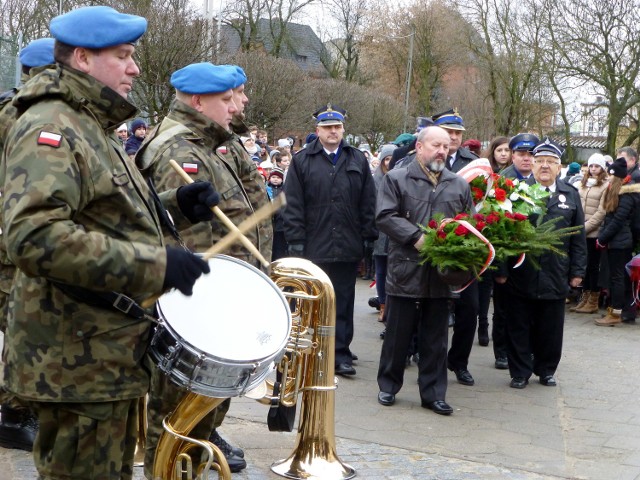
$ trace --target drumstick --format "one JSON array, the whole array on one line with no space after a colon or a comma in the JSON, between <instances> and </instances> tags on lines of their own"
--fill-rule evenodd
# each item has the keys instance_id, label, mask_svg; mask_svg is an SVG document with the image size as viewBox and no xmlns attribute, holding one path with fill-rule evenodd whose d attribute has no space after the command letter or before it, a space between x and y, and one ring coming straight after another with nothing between
<instances>
[{"instance_id":1,"label":"drumstick","mask_svg":"<svg viewBox=\"0 0 640 480\"><path fill-rule=\"evenodd\" d=\"M266 219L270 217L281 208L286 205L286 198L283 192L271 202L264 205L237 226L237 231L231 231L202 255L205 260L210 258L223 251L235 242L239 236L247 232ZM141 302L141 306L146 309L151 307L160 297L160 295L155 295Z\"/></svg>"},{"instance_id":2,"label":"drumstick","mask_svg":"<svg viewBox=\"0 0 640 480\"><path fill-rule=\"evenodd\" d=\"M268 267L269 263L255 246L221 210L218 206L213 206L211 209L218 219L227 227L230 232L235 232L237 237L233 240L239 240L260 262L264 267ZM194 183L194 181L178 164L175 160L170 159L169 162L171 166L182 178L188 184Z\"/></svg>"}]
</instances>

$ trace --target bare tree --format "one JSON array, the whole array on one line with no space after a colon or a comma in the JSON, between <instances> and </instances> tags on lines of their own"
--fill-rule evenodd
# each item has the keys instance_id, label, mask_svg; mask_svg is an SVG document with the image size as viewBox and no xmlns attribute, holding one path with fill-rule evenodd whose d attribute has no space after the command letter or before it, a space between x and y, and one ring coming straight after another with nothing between
<instances>
[{"instance_id":1,"label":"bare tree","mask_svg":"<svg viewBox=\"0 0 640 480\"><path fill-rule=\"evenodd\" d=\"M491 101L496 134L510 134L527 129L534 129L540 125L532 109L540 100L538 95L541 91L538 87L541 80L541 52L538 46L542 40L543 28L543 17L533 0L461 0L461 11L469 22L477 26L477 32L470 32L468 39L469 47L479 61L482 72L487 76L488 94Z\"/></svg>"},{"instance_id":2,"label":"bare tree","mask_svg":"<svg viewBox=\"0 0 640 480\"><path fill-rule=\"evenodd\" d=\"M308 6L316 2L316 0L265 0L265 5L269 20L269 32L271 39L272 46L270 54L280 58L283 48L288 46L288 50L293 50L288 29L289 24Z\"/></svg>"},{"instance_id":3,"label":"bare tree","mask_svg":"<svg viewBox=\"0 0 640 480\"><path fill-rule=\"evenodd\" d=\"M368 0L328 0L327 5L338 26L337 31L329 41L328 56L325 60L325 65L332 78L342 78L349 82L358 81L362 82L363 79L359 69L361 44L366 21Z\"/></svg>"},{"instance_id":4,"label":"bare tree","mask_svg":"<svg viewBox=\"0 0 640 480\"><path fill-rule=\"evenodd\" d=\"M232 28L238 34L240 41L240 49L244 52L263 49L262 41L260 37L259 20L267 14L266 4L265 0L232 0L226 4L223 14L224 24Z\"/></svg>"},{"instance_id":5,"label":"bare tree","mask_svg":"<svg viewBox=\"0 0 640 480\"><path fill-rule=\"evenodd\" d=\"M564 77L589 84L593 93L604 97L607 103L609 114L608 118L607 151L613 154L617 144L629 145L640 137L640 124L635 123L622 139L618 139L621 125L627 123L627 116L639 102L640 96L636 83L640 68L640 45L638 41L640 21L640 11L636 0L613 0L602 3L594 3L589 0L548 0L543 8L555 13L547 19L547 26L552 37L552 46L558 57L558 73Z\"/></svg>"}]
</instances>

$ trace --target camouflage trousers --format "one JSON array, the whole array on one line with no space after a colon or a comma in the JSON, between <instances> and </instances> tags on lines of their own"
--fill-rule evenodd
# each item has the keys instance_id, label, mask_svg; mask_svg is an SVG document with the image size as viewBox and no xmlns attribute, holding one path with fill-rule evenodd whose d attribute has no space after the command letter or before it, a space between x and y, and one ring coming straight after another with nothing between
<instances>
[{"instance_id":1,"label":"camouflage trousers","mask_svg":"<svg viewBox=\"0 0 640 480\"><path fill-rule=\"evenodd\" d=\"M160 437L164 430L162 426L163 419L175 409L186 394L186 390L172 383L164 373L154 366L151 375L151 386L147 403L147 429L144 465L144 471L146 479L152 479L153 465L155 453ZM221 425L230 406L230 399L226 399L215 409L204 417L187 436L198 439L208 440L212 432ZM192 461L195 471L197 466L203 459L201 455L197 453L199 449L192 449Z\"/></svg>"},{"instance_id":2,"label":"camouflage trousers","mask_svg":"<svg viewBox=\"0 0 640 480\"><path fill-rule=\"evenodd\" d=\"M29 405L39 418L40 429L34 444L33 455L40 480L131 480L133 475L133 461L138 431L138 399L97 403L59 403L29 402Z\"/></svg>"}]
</instances>

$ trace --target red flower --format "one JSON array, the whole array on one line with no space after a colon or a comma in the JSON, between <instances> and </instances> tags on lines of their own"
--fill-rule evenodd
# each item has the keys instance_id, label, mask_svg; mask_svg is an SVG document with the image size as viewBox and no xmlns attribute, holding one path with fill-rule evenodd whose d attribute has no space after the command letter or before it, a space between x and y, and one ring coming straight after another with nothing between
<instances>
[{"instance_id":1,"label":"red flower","mask_svg":"<svg viewBox=\"0 0 640 480\"><path fill-rule=\"evenodd\" d=\"M467 213L460 213L454 217L454 220L462 220L470 217L469 216Z\"/></svg>"},{"instance_id":2,"label":"red flower","mask_svg":"<svg viewBox=\"0 0 640 480\"><path fill-rule=\"evenodd\" d=\"M506 191L503 189L499 188L495 188L495 196L496 200L501 202L506 200Z\"/></svg>"},{"instance_id":3,"label":"red flower","mask_svg":"<svg viewBox=\"0 0 640 480\"><path fill-rule=\"evenodd\" d=\"M485 228L486 224L484 221L479 220L476 224L476 229L480 231L481 231Z\"/></svg>"},{"instance_id":4,"label":"red flower","mask_svg":"<svg viewBox=\"0 0 640 480\"><path fill-rule=\"evenodd\" d=\"M486 218L487 223L489 224L493 224L499 222L500 218L500 216L497 212L493 212L493 210Z\"/></svg>"},{"instance_id":5,"label":"red flower","mask_svg":"<svg viewBox=\"0 0 640 480\"><path fill-rule=\"evenodd\" d=\"M437 237L441 239L445 239L446 237L446 233L444 231L440 230L437 233Z\"/></svg>"},{"instance_id":6,"label":"red flower","mask_svg":"<svg viewBox=\"0 0 640 480\"><path fill-rule=\"evenodd\" d=\"M523 214L519 213L515 213L514 215L513 213L513 218L518 221L522 221L527 220L527 216Z\"/></svg>"},{"instance_id":7,"label":"red flower","mask_svg":"<svg viewBox=\"0 0 640 480\"><path fill-rule=\"evenodd\" d=\"M491 177L495 184L496 183L500 180L501 176L495 173L493 173L492 172Z\"/></svg>"},{"instance_id":8,"label":"red flower","mask_svg":"<svg viewBox=\"0 0 640 480\"><path fill-rule=\"evenodd\" d=\"M485 216L484 215L480 213L477 213L473 215L473 219L477 221L483 221L485 220Z\"/></svg>"},{"instance_id":9,"label":"red flower","mask_svg":"<svg viewBox=\"0 0 640 480\"><path fill-rule=\"evenodd\" d=\"M428 227L432 229L436 229L438 226L436 221L434 220L430 220L428 223Z\"/></svg>"},{"instance_id":10,"label":"red flower","mask_svg":"<svg viewBox=\"0 0 640 480\"><path fill-rule=\"evenodd\" d=\"M514 215L510 212L505 212L504 216L509 219L514 219Z\"/></svg>"},{"instance_id":11,"label":"red flower","mask_svg":"<svg viewBox=\"0 0 640 480\"><path fill-rule=\"evenodd\" d=\"M462 225L458 225L454 232L457 236L464 236L468 234L469 232L469 231L466 227Z\"/></svg>"},{"instance_id":12,"label":"red flower","mask_svg":"<svg viewBox=\"0 0 640 480\"><path fill-rule=\"evenodd\" d=\"M505 181L505 185L510 188L514 188L514 186L513 181L509 178L505 178L504 181Z\"/></svg>"},{"instance_id":13,"label":"red flower","mask_svg":"<svg viewBox=\"0 0 640 480\"><path fill-rule=\"evenodd\" d=\"M480 201L484 197L484 193L481 189L476 187L472 187L471 189L474 201L476 202Z\"/></svg>"}]
</instances>

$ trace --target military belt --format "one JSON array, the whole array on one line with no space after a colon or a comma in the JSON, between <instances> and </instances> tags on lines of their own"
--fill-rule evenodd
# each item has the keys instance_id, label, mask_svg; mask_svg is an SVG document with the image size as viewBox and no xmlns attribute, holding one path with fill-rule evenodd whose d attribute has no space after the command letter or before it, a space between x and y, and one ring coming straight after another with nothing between
<instances>
[{"instance_id":1,"label":"military belt","mask_svg":"<svg viewBox=\"0 0 640 480\"><path fill-rule=\"evenodd\" d=\"M112 291L108 292L100 292L94 291L80 287L67 285L56 282L51 282L73 300L98 308L117 310L132 318L140 320L142 319L155 320L151 315L131 298L121 293Z\"/></svg>"}]
</instances>

